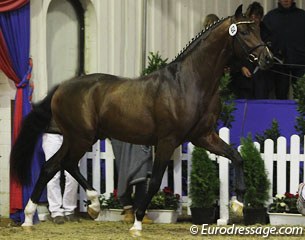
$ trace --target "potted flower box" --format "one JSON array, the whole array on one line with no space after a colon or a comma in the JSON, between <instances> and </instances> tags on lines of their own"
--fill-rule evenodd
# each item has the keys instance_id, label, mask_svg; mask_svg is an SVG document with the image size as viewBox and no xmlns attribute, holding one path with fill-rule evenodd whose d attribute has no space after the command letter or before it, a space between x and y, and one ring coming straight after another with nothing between
<instances>
[{"instance_id":1,"label":"potted flower box","mask_svg":"<svg viewBox=\"0 0 305 240\"><path fill-rule=\"evenodd\" d=\"M177 210L179 206L180 200L180 195L178 194L174 194L170 188L166 187L163 190L158 192L153 198L149 206L149 208L147 214L149 218L153 220L154 223L175 223L177 222L178 214Z\"/></svg>"},{"instance_id":2,"label":"potted flower box","mask_svg":"<svg viewBox=\"0 0 305 240\"><path fill-rule=\"evenodd\" d=\"M96 221L123 221L124 216L122 214L122 209L102 209Z\"/></svg>"},{"instance_id":3,"label":"potted flower box","mask_svg":"<svg viewBox=\"0 0 305 240\"><path fill-rule=\"evenodd\" d=\"M118 197L117 196L117 191L116 189L112 192L114 193L111 193L109 198L107 198L102 194L99 199L100 201L101 211L96 221L122 221L124 217L122 214L123 208L123 207L120 202Z\"/></svg>"},{"instance_id":4,"label":"potted flower box","mask_svg":"<svg viewBox=\"0 0 305 240\"><path fill-rule=\"evenodd\" d=\"M286 194L277 194L273 199L273 203L270 204L269 207L268 213L271 225L305 225L305 216L299 214L297 209L296 204L298 198L298 194L284 193Z\"/></svg>"},{"instance_id":5,"label":"potted flower box","mask_svg":"<svg viewBox=\"0 0 305 240\"><path fill-rule=\"evenodd\" d=\"M153 220L154 223L176 223L177 221L178 216L178 212L174 210L158 209L149 209L147 213L148 217Z\"/></svg>"},{"instance_id":6,"label":"potted flower box","mask_svg":"<svg viewBox=\"0 0 305 240\"><path fill-rule=\"evenodd\" d=\"M274 213L268 212L270 223L272 225L301 225L305 226L305 216L301 215L302 214L290 213Z\"/></svg>"}]
</instances>

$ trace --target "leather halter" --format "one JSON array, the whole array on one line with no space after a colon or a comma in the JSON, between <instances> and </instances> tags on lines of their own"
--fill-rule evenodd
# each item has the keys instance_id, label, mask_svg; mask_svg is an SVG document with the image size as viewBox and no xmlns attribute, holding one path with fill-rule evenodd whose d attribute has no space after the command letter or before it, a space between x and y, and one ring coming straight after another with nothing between
<instances>
[{"instance_id":1,"label":"leather halter","mask_svg":"<svg viewBox=\"0 0 305 240\"><path fill-rule=\"evenodd\" d=\"M266 49L269 53L270 51L268 47L265 43L261 43L254 47L249 49L249 48L241 39L239 31L237 31L237 33L233 36L233 52L235 52L235 38L246 56L248 56L247 58L250 62L255 63L257 64L258 62L259 56L256 56L256 55L252 53L257 49L261 47L266 48ZM236 26L243 24L255 24L255 22L253 21L241 21L234 24L238 25ZM232 18L231 17L232 23L234 23ZM263 51L262 49L261 53Z\"/></svg>"}]
</instances>

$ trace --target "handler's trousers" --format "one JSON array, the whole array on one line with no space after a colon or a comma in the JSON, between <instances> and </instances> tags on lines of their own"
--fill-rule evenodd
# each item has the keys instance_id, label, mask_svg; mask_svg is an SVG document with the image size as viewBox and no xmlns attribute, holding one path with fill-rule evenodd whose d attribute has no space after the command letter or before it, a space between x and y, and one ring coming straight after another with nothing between
<instances>
[{"instance_id":1,"label":"handler's trousers","mask_svg":"<svg viewBox=\"0 0 305 240\"><path fill-rule=\"evenodd\" d=\"M63 196L61 192L60 181L60 171L47 183L47 193L49 206L49 210L52 218L59 216L65 216L73 214L77 206L77 192L78 184L76 180L66 171L64 171L65 177L65 186ZM45 155L46 161L50 159L59 149L62 144L63 139L62 135L57 134L45 133L43 136L42 148L43 148Z\"/></svg>"}]
</instances>

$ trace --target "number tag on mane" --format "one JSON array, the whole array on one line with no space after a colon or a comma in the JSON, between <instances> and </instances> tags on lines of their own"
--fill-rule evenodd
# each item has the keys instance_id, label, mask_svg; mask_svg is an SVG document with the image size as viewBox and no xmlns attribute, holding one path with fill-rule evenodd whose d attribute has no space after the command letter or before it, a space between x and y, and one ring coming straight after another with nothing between
<instances>
[{"instance_id":1,"label":"number tag on mane","mask_svg":"<svg viewBox=\"0 0 305 240\"><path fill-rule=\"evenodd\" d=\"M229 28L229 32L230 36L235 36L237 33L237 26L234 22L233 24L231 24Z\"/></svg>"}]
</instances>

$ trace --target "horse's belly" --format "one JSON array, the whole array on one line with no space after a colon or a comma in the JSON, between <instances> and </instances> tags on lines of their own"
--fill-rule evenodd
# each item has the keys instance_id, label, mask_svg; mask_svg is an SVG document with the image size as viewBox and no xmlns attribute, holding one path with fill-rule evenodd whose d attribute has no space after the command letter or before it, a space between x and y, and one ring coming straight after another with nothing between
<instances>
[{"instance_id":1,"label":"horse's belly","mask_svg":"<svg viewBox=\"0 0 305 240\"><path fill-rule=\"evenodd\" d=\"M138 144L144 144L151 145L155 142L157 138L155 135L154 126L151 122L138 119L138 120L125 118L121 116L117 116L116 118L111 118L111 120L106 120L101 122L101 135L114 138L123 141Z\"/></svg>"}]
</instances>

